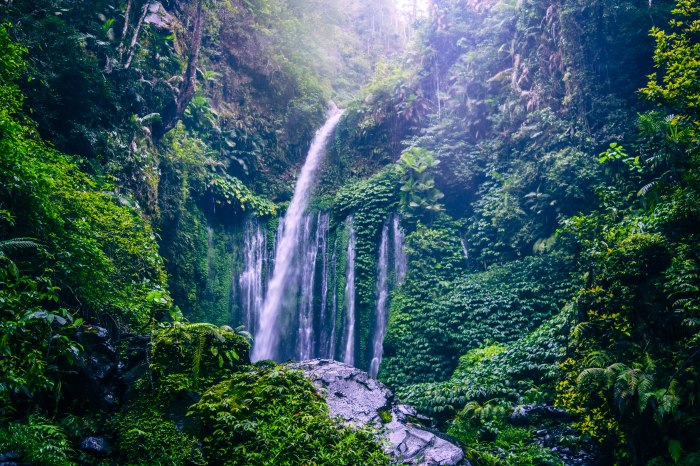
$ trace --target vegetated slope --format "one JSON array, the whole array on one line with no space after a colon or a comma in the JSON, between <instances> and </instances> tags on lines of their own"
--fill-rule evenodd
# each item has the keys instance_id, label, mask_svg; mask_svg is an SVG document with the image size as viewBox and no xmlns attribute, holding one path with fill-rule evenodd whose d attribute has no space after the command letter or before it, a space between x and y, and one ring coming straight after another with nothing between
<instances>
[{"instance_id":1,"label":"vegetated slope","mask_svg":"<svg viewBox=\"0 0 700 466\"><path fill-rule=\"evenodd\" d=\"M396 10L391 2L268 1L176 1L154 2L135 0L121 2L19 1L3 6L0 17L13 25L9 33L27 48L27 68L20 85L25 94L25 110L35 120L40 134L62 151L73 155L83 171L110 179L119 193L139 207L158 232L172 297L184 313L194 319L228 324L232 257L230 246L238 233L232 229L247 214L272 215L276 209L267 200L283 202L292 194L296 167L300 165L315 130L322 123L329 98L348 99L371 74L373 65L384 57L401 51L404 40Z\"/></svg>"},{"instance_id":2,"label":"vegetated slope","mask_svg":"<svg viewBox=\"0 0 700 466\"><path fill-rule=\"evenodd\" d=\"M409 276L393 297L381 375L402 397L442 416L476 463L547 464L558 460L542 449L522 449L516 446L533 438L532 431L514 429L507 420L512 405L529 402L556 404L570 413L581 438L599 443L601 460L636 464L697 461L696 409L691 401L698 396L697 297L697 128L696 95L698 2L570 1L554 2L536 1L432 2L432 14L408 65L382 77L350 113L358 129L344 133L343 147L363 158L354 164L356 174L395 161L400 168L401 205L408 242ZM458 355L481 352L475 365L458 366ZM566 308L564 316L529 335L534 327L557 313ZM402 152L396 136L412 149Z\"/></svg>"},{"instance_id":3,"label":"vegetated slope","mask_svg":"<svg viewBox=\"0 0 700 466\"><path fill-rule=\"evenodd\" d=\"M447 1L431 2L431 14L403 65L380 64L373 82L349 108L321 178L319 206L332 209L337 223L353 212L358 220L358 313L365 348L374 304L377 238L388 213L399 208L407 238L410 274L393 296L381 375L406 399L436 414L476 463L558 464L550 445L532 445L538 427L513 425L508 418L514 404L555 404L570 413L576 432L545 424L563 447L581 448L581 440L598 442L600 460L636 464L697 464L698 328L698 252L697 1ZM380 56L400 43L388 23L389 2L352 2L330 10L327 2L230 1L96 2L14 1L0 11L19 47L3 32L0 73L3 179L0 203L0 263L3 361L2 416L13 421L0 435L4 448L21 451L27 459L51 457L60 465L75 458L70 450L84 435L105 434L117 444L110 454L124 461L181 463L215 457L242 430L273 441L248 451L256 460L312 429L328 434L315 451L331 461L350 461L328 445L351 445L367 461L385 461L364 434L332 429L318 404L304 403L306 426L297 432L276 423L252 426L248 410L224 420L208 417L222 405L248 400L239 386L260 383L260 390L312 397L295 375L245 364L244 347L221 348L219 342L243 341L227 328L183 326L179 309L193 319L228 324L236 224L248 211L270 217L289 195L296 167L331 95L347 96ZM113 374L95 382L92 360L81 356L83 350L134 369L118 391L70 397L68 387L83 376L103 387ZM157 358L157 340L178 334L174 352L188 360L166 383L144 357ZM203 424L199 434L180 431L170 418L195 402L186 393L205 394L195 413ZM301 408L272 397L258 415L281 412L286 421ZM83 319L109 326L123 340L118 354L97 328L83 327ZM212 368L228 367L235 373L200 378L210 354ZM175 450L141 449L143 432ZM149 349L138 333L152 331L155 346ZM148 330L166 315L178 322ZM371 29L374 40L364 44L361 34ZM109 404L116 392L125 406Z\"/></svg>"},{"instance_id":4,"label":"vegetated slope","mask_svg":"<svg viewBox=\"0 0 700 466\"><path fill-rule=\"evenodd\" d=\"M351 16L337 15L338 9L323 9L324 2L133 2L15 2L2 6L0 36L0 306L3 359L0 369L0 451L11 451L36 464L93 464L116 461L122 464L202 464L220 461L218 454L243 464L270 461L289 445L313 432L317 441L300 448L287 462L384 464L387 460L371 433L336 426L314 388L298 374L276 367L254 367L248 364L249 342L228 327L184 323L182 311L193 318L228 324L229 314L208 283L212 264L209 243L231 245L229 224L239 222L247 211L269 216L277 210L270 197L282 199L288 194L298 164L331 96L348 96L383 52L400 48L400 41L379 26L369 55L359 54L359 31L368 19L368 4L356 6ZM202 427L186 432L171 419L186 417L188 407L217 383L242 384L254 391L234 389L242 404L259 393L273 393L266 408L249 410L210 431L207 409L230 396L214 392L203 399L202 414L190 414ZM235 440L248 456L223 454L214 437L242 431L248 434ZM312 43L325 54L304 56L284 47ZM325 50L334 34L347 37L343 50ZM250 418L258 418L259 435L251 432ZM346 83L333 90L328 82L335 78Z\"/></svg>"}]
</instances>

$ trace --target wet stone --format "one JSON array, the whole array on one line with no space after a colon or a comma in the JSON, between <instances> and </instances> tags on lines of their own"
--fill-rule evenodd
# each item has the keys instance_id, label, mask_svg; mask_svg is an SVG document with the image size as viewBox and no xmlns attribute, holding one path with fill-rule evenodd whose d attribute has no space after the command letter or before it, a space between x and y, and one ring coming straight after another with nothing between
<instances>
[{"instance_id":1,"label":"wet stone","mask_svg":"<svg viewBox=\"0 0 700 466\"><path fill-rule=\"evenodd\" d=\"M468 465L460 448L446 439L418 426L408 424L413 419L429 421L429 419L419 415L412 407L395 403L393 393L384 385L364 372L360 370L336 361L316 359L289 364L290 368L303 371L325 397L331 417L339 417L344 424L360 427L370 425L378 428L388 442L386 449L397 463L421 466L454 466L460 464ZM382 422L380 411L391 413L391 421L386 424Z\"/></svg>"}]
</instances>

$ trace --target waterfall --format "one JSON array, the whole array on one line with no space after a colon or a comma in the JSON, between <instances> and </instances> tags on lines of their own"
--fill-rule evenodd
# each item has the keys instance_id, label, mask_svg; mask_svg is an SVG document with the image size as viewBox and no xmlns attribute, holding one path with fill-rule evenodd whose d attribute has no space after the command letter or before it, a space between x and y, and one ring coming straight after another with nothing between
<instances>
[{"instance_id":1,"label":"waterfall","mask_svg":"<svg viewBox=\"0 0 700 466\"><path fill-rule=\"evenodd\" d=\"M399 223L399 216L394 213L393 220L393 247L394 259L395 287L402 282L407 272L407 258L403 249L404 239L404 235Z\"/></svg>"},{"instance_id":2,"label":"waterfall","mask_svg":"<svg viewBox=\"0 0 700 466\"><path fill-rule=\"evenodd\" d=\"M462 247L463 253L465 259L469 259L469 257L467 245L466 241L462 238L460 238L460 242Z\"/></svg>"},{"instance_id":3,"label":"waterfall","mask_svg":"<svg viewBox=\"0 0 700 466\"><path fill-rule=\"evenodd\" d=\"M327 343L327 335L326 328L329 321L328 310L328 302L329 283L328 276L329 272L328 249L327 237L330 224L330 216L327 213L323 214L319 214L318 229L321 233L319 236L319 249L322 255L321 264L321 283L320 314L320 329L316 347L316 354L324 358L332 358L332 354L329 349ZM336 269L333 268L333 276ZM331 318L335 319L335 315Z\"/></svg>"},{"instance_id":4,"label":"waterfall","mask_svg":"<svg viewBox=\"0 0 700 466\"><path fill-rule=\"evenodd\" d=\"M355 339L355 322L356 318L355 313L355 233L353 225L353 217L349 216L348 223L350 231L347 252L346 281L344 302L345 312L345 327L343 355L343 362L349 365L354 365Z\"/></svg>"},{"instance_id":5,"label":"waterfall","mask_svg":"<svg viewBox=\"0 0 700 466\"><path fill-rule=\"evenodd\" d=\"M327 351L321 353L326 357L332 359L335 357L336 347L336 340L337 328L336 324L337 318L338 301L337 296L337 277L336 273L337 265L337 244L338 240L337 237L333 248L333 252L331 260L331 280L330 284L331 298L331 313L329 317L325 322L331 321L331 327L328 331L328 327L324 325L324 331L329 333L322 333L322 342L325 343L324 349Z\"/></svg>"},{"instance_id":6,"label":"waterfall","mask_svg":"<svg viewBox=\"0 0 700 466\"><path fill-rule=\"evenodd\" d=\"M314 349L314 298L317 257L319 250L323 250L325 255L325 239L328 228L328 215L319 213L316 221L315 235L313 234L314 228L313 217L307 214L302 237L300 241L302 249L300 258L301 262L299 265L301 273L300 294L299 298L297 343L295 357L299 360L311 359ZM322 270L324 283L326 271Z\"/></svg>"},{"instance_id":7,"label":"waterfall","mask_svg":"<svg viewBox=\"0 0 700 466\"><path fill-rule=\"evenodd\" d=\"M257 314L263 303L264 289L263 272L266 268L267 256L267 238L262 228L256 220L251 219L246 222L244 240L244 260L245 266L238 279L241 297L241 310L242 324L252 335L257 327Z\"/></svg>"},{"instance_id":8,"label":"waterfall","mask_svg":"<svg viewBox=\"0 0 700 466\"><path fill-rule=\"evenodd\" d=\"M313 140L295 188L295 191L284 218L284 223L281 237L277 245L273 271L255 333L255 341L252 353L252 360L271 359L278 357L281 331L280 324L283 302L289 279L297 272L293 264L299 239L299 232L308 203L316 172L326 147L327 141L344 112L334 109L326 122L318 131Z\"/></svg>"},{"instance_id":9,"label":"waterfall","mask_svg":"<svg viewBox=\"0 0 700 466\"><path fill-rule=\"evenodd\" d=\"M389 226L387 221L382 230L379 252L377 272L377 300L375 312L375 324L373 340L373 351L369 373L371 376L376 377L381 360L383 347L383 341L386 330L388 314L388 303L389 283L388 279L389 257Z\"/></svg>"}]
</instances>

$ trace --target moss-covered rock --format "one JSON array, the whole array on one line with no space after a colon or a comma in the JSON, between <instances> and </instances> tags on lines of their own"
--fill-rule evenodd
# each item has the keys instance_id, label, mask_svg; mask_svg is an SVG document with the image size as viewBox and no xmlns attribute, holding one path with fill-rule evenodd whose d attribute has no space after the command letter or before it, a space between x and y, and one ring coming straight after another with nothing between
<instances>
[{"instance_id":1,"label":"moss-covered rock","mask_svg":"<svg viewBox=\"0 0 700 466\"><path fill-rule=\"evenodd\" d=\"M218 381L249 363L250 344L245 337L236 333L228 326L219 327L209 324L190 324L176 323L171 326L154 331L150 355L150 367L155 383L164 389L173 391L184 390L195 390L206 382Z\"/></svg>"},{"instance_id":2,"label":"moss-covered rock","mask_svg":"<svg viewBox=\"0 0 700 466\"><path fill-rule=\"evenodd\" d=\"M167 418L154 406L147 403L139 403L128 411L118 415L114 424L117 443L119 447L118 457L120 464L139 465L166 465L170 466L187 465L202 465L207 464L198 446L198 442L196 438L180 430L175 422Z\"/></svg>"},{"instance_id":3,"label":"moss-covered rock","mask_svg":"<svg viewBox=\"0 0 700 466\"><path fill-rule=\"evenodd\" d=\"M301 373L278 366L253 368L249 371L237 373L206 392L200 401L191 408L190 414L199 420L202 428L204 453L210 463L228 466L258 464L290 465L297 464L335 465L341 464L366 465L377 465L388 464L388 460L371 431L340 426L328 417L328 412L325 402L313 386Z\"/></svg>"}]
</instances>

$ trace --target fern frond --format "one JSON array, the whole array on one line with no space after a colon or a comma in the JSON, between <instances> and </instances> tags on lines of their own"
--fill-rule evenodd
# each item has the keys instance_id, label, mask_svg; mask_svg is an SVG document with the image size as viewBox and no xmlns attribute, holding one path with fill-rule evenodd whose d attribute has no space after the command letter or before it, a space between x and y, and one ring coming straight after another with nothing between
<instances>
[{"instance_id":1,"label":"fern frond","mask_svg":"<svg viewBox=\"0 0 700 466\"><path fill-rule=\"evenodd\" d=\"M0 241L0 254L17 251L27 249L35 249L39 247L39 243L35 239L26 237L20 238L14 238L2 241Z\"/></svg>"},{"instance_id":2,"label":"fern frond","mask_svg":"<svg viewBox=\"0 0 700 466\"><path fill-rule=\"evenodd\" d=\"M577 377L577 388L581 391L591 391L597 389L600 385L604 385L606 388L610 385L607 382L609 377L605 368L594 367L583 370Z\"/></svg>"},{"instance_id":3,"label":"fern frond","mask_svg":"<svg viewBox=\"0 0 700 466\"><path fill-rule=\"evenodd\" d=\"M647 195L658 183L658 179L653 181L645 185L638 191L637 196L640 197Z\"/></svg>"},{"instance_id":4,"label":"fern frond","mask_svg":"<svg viewBox=\"0 0 700 466\"><path fill-rule=\"evenodd\" d=\"M605 351L593 351L587 355L584 361L585 366L592 368L598 367L599 368L605 367L609 363L610 359L609 354Z\"/></svg>"}]
</instances>

